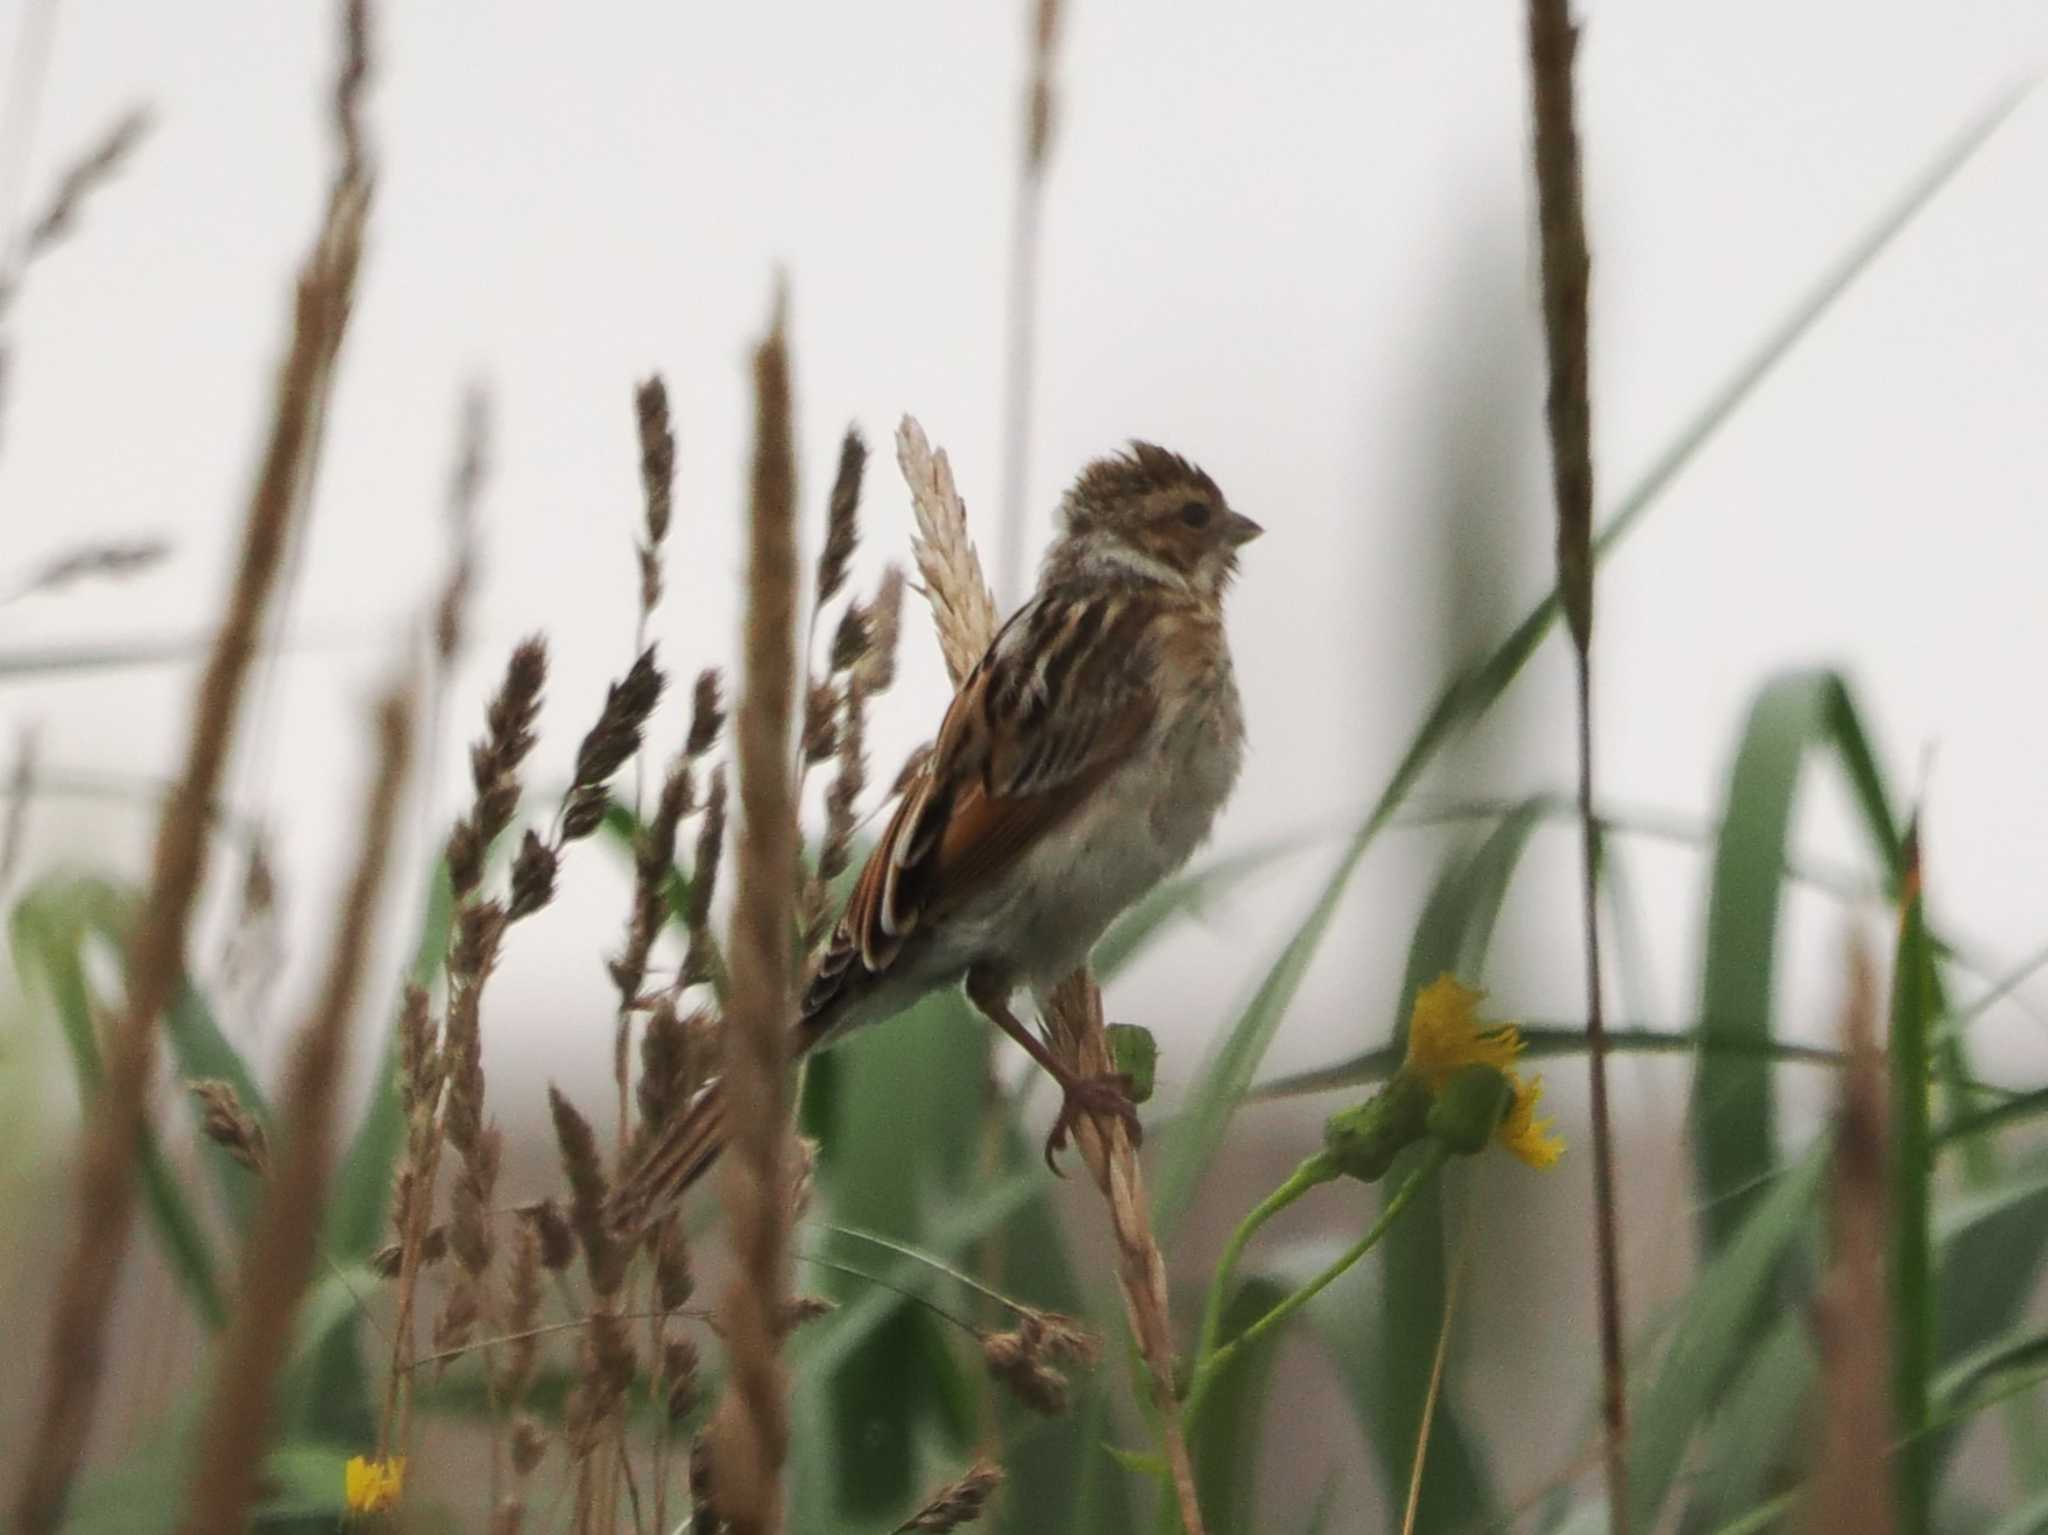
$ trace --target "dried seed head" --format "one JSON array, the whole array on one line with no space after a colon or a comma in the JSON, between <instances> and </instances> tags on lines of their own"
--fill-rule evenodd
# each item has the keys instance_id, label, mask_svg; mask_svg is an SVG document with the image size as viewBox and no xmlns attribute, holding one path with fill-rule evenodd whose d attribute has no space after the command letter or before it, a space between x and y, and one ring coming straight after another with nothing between
<instances>
[{"instance_id":1,"label":"dried seed head","mask_svg":"<svg viewBox=\"0 0 2048 1535\"><path fill-rule=\"evenodd\" d=\"M419 1266L423 1270L441 1261L446 1255L448 1247L448 1232L445 1226L437 1225L429 1228L421 1247ZM396 1241L380 1248L371 1260L373 1268L380 1278L393 1279L401 1275L404 1246Z\"/></svg>"},{"instance_id":2,"label":"dried seed head","mask_svg":"<svg viewBox=\"0 0 2048 1535\"><path fill-rule=\"evenodd\" d=\"M865 609L870 641L866 653L854 670L855 678L870 696L886 691L894 681L905 578L900 567L893 563L885 568L875 594Z\"/></svg>"},{"instance_id":3,"label":"dried seed head","mask_svg":"<svg viewBox=\"0 0 2048 1535\"><path fill-rule=\"evenodd\" d=\"M830 657L830 671L835 675L850 671L864 661L872 648L873 643L869 616L861 604L854 602L846 608L835 630Z\"/></svg>"},{"instance_id":4,"label":"dried seed head","mask_svg":"<svg viewBox=\"0 0 2048 1535\"><path fill-rule=\"evenodd\" d=\"M664 381L656 374L637 386L635 398L644 504L644 536L639 548L642 614L650 613L661 599L661 546L668 532L671 519L676 444L670 424L669 405Z\"/></svg>"},{"instance_id":5,"label":"dried seed head","mask_svg":"<svg viewBox=\"0 0 2048 1535\"><path fill-rule=\"evenodd\" d=\"M715 745L723 729L725 715L721 695L721 672L716 668L708 668L699 674L694 687L691 721L684 752L692 760L701 758Z\"/></svg>"},{"instance_id":6,"label":"dried seed head","mask_svg":"<svg viewBox=\"0 0 2048 1535\"><path fill-rule=\"evenodd\" d=\"M623 1277L626 1254L603 1217L610 1190L590 1124L558 1090L550 1086L550 1103L564 1167L571 1189L571 1218L583 1250L592 1287L601 1298L615 1294Z\"/></svg>"},{"instance_id":7,"label":"dried seed head","mask_svg":"<svg viewBox=\"0 0 2048 1535\"><path fill-rule=\"evenodd\" d=\"M516 921L542 908L553 899L560 856L533 829L527 828L512 867L508 920Z\"/></svg>"},{"instance_id":8,"label":"dried seed head","mask_svg":"<svg viewBox=\"0 0 2048 1535\"><path fill-rule=\"evenodd\" d=\"M549 1440L540 1423L530 1416L521 1416L514 1423L511 1436L511 1460L515 1472L522 1476L530 1475L544 1457Z\"/></svg>"},{"instance_id":9,"label":"dried seed head","mask_svg":"<svg viewBox=\"0 0 2048 1535\"><path fill-rule=\"evenodd\" d=\"M200 1106L202 1132L236 1162L258 1175L267 1174L269 1157L266 1133L262 1125L241 1101L233 1084L223 1079L190 1080L188 1088Z\"/></svg>"},{"instance_id":10,"label":"dried seed head","mask_svg":"<svg viewBox=\"0 0 2048 1535\"><path fill-rule=\"evenodd\" d=\"M533 1229L539 1241L540 1263L545 1270L558 1273L572 1262L575 1250L574 1233L560 1205L551 1197L521 1206L518 1213Z\"/></svg>"},{"instance_id":11,"label":"dried seed head","mask_svg":"<svg viewBox=\"0 0 2048 1535\"><path fill-rule=\"evenodd\" d=\"M666 680L655 660L655 647L649 645L622 680L609 684L606 701L598 720L579 745L572 785L574 789L598 790L638 748L645 721L659 700Z\"/></svg>"},{"instance_id":12,"label":"dried seed head","mask_svg":"<svg viewBox=\"0 0 2048 1535\"><path fill-rule=\"evenodd\" d=\"M568 1410L567 1429L571 1453L581 1459L600 1444L605 1426L618 1409L632 1381L635 1368L635 1354L623 1320L612 1312L600 1310L588 1316L584 1329L579 1378Z\"/></svg>"},{"instance_id":13,"label":"dried seed head","mask_svg":"<svg viewBox=\"0 0 2048 1535\"><path fill-rule=\"evenodd\" d=\"M816 582L816 603L821 607L843 587L850 561L858 542L858 510L867 452L866 446L857 429L850 426L842 441L838 466L828 505L826 538L818 559Z\"/></svg>"},{"instance_id":14,"label":"dried seed head","mask_svg":"<svg viewBox=\"0 0 2048 1535\"><path fill-rule=\"evenodd\" d=\"M546 678L547 664L544 640L535 635L514 648L504 679L487 710L486 735L471 748L471 773L477 798L470 814L455 825L445 850L455 899L461 902L480 883L484 858L491 843L505 830L517 808L519 794L518 771L535 743L533 730Z\"/></svg>"},{"instance_id":15,"label":"dried seed head","mask_svg":"<svg viewBox=\"0 0 2048 1535\"><path fill-rule=\"evenodd\" d=\"M899 1526L896 1535L906 1535L910 1532L945 1532L978 1522L989 1500L1005 1479L1003 1469L991 1460L980 1459L959 1479L938 1489L919 1512L910 1520Z\"/></svg>"},{"instance_id":16,"label":"dried seed head","mask_svg":"<svg viewBox=\"0 0 2048 1535\"><path fill-rule=\"evenodd\" d=\"M651 1011L641 1040L641 1069L636 1094L640 1117L640 1133L645 1141L652 1141L679 1111L686 1098L689 1063L687 1030L679 1017L672 996L659 997Z\"/></svg>"},{"instance_id":17,"label":"dried seed head","mask_svg":"<svg viewBox=\"0 0 2048 1535\"><path fill-rule=\"evenodd\" d=\"M539 1235L531 1222L520 1221L514 1228L510 1268L507 1280L505 1320L508 1335L498 1383L499 1406L504 1410L516 1409L530 1385L538 1356L540 1338L535 1331L541 1308L541 1247Z\"/></svg>"},{"instance_id":18,"label":"dried seed head","mask_svg":"<svg viewBox=\"0 0 2048 1535\"><path fill-rule=\"evenodd\" d=\"M1092 1364L1097 1355L1096 1341L1071 1319L1060 1314L1026 1311L1021 1316L1018 1328L1005 1332L986 1332L979 1335L985 1362L992 1375L1006 1384L1022 1403L1048 1416L1064 1414L1069 1404L1068 1381L1056 1366L1063 1364Z\"/></svg>"},{"instance_id":19,"label":"dried seed head","mask_svg":"<svg viewBox=\"0 0 2048 1535\"><path fill-rule=\"evenodd\" d=\"M944 450L934 453L920 424L906 415L897 434L899 465L912 494L918 531L913 547L949 672L958 688L994 638L998 624L996 606L968 532L966 511Z\"/></svg>"},{"instance_id":20,"label":"dried seed head","mask_svg":"<svg viewBox=\"0 0 2048 1535\"><path fill-rule=\"evenodd\" d=\"M857 674L848 680L843 721L839 739L837 771L826 793L827 831L818 866L819 878L827 883L838 878L849 864L860 796L865 790L867 766L864 749L866 696Z\"/></svg>"},{"instance_id":21,"label":"dried seed head","mask_svg":"<svg viewBox=\"0 0 2048 1535\"><path fill-rule=\"evenodd\" d=\"M679 1216L672 1213L661 1221L653 1239L655 1258L657 1307L665 1312L675 1312L687 1305L694 1294L694 1282L683 1224Z\"/></svg>"},{"instance_id":22,"label":"dried seed head","mask_svg":"<svg viewBox=\"0 0 2048 1535\"><path fill-rule=\"evenodd\" d=\"M153 124L150 112L136 107L117 119L107 135L66 168L50 201L23 234L15 266L18 271L69 232L81 208L94 191L115 176Z\"/></svg>"},{"instance_id":23,"label":"dried seed head","mask_svg":"<svg viewBox=\"0 0 2048 1535\"><path fill-rule=\"evenodd\" d=\"M699 930L708 932L711 908L717 881L726 825L727 805L726 780L722 764L713 771L706 807L699 829L686 913L686 921L694 942Z\"/></svg>"},{"instance_id":24,"label":"dried seed head","mask_svg":"<svg viewBox=\"0 0 2048 1535\"><path fill-rule=\"evenodd\" d=\"M828 681L812 683L806 698L801 739L805 765L814 765L834 756L838 748L838 729L839 695L834 685Z\"/></svg>"},{"instance_id":25,"label":"dried seed head","mask_svg":"<svg viewBox=\"0 0 2048 1535\"><path fill-rule=\"evenodd\" d=\"M449 1354L466 1346L481 1311L475 1280L468 1273L460 1273L448 1290L443 1308L433 1328L433 1349L436 1354ZM437 1362L436 1373L444 1372L450 1360L445 1358Z\"/></svg>"},{"instance_id":26,"label":"dried seed head","mask_svg":"<svg viewBox=\"0 0 2048 1535\"><path fill-rule=\"evenodd\" d=\"M426 989L409 981L404 988L398 1027L400 1047L399 1084L402 1104L409 1118L421 1108L431 1107L440 1092L443 1067Z\"/></svg>"},{"instance_id":27,"label":"dried seed head","mask_svg":"<svg viewBox=\"0 0 2048 1535\"><path fill-rule=\"evenodd\" d=\"M463 1162L453 1184L450 1207L449 1243L463 1269L471 1275L481 1277L490 1264L494 1249L490 1212L502 1154L502 1136L495 1124L483 1127L470 1145L463 1147Z\"/></svg>"}]
</instances>

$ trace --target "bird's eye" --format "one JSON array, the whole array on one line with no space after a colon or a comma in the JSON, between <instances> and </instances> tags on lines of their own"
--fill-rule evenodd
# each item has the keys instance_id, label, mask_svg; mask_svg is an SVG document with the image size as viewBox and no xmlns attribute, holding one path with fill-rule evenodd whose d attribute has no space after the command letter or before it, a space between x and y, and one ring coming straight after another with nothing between
<instances>
[{"instance_id":1,"label":"bird's eye","mask_svg":"<svg viewBox=\"0 0 2048 1535\"><path fill-rule=\"evenodd\" d=\"M1200 501L1190 501L1181 508L1178 515L1181 521L1190 528L1200 528L1207 525L1212 515L1212 509L1207 502Z\"/></svg>"}]
</instances>

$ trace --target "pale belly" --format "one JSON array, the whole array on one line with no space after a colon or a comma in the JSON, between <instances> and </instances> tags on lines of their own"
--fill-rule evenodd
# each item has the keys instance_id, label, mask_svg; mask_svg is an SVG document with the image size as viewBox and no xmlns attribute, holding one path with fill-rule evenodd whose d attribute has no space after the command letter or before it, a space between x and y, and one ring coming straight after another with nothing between
<instances>
[{"instance_id":1,"label":"pale belly","mask_svg":"<svg viewBox=\"0 0 2048 1535\"><path fill-rule=\"evenodd\" d=\"M957 915L958 941L948 943L938 968L963 970L972 963L1001 967L1018 986L1048 989L1084 962L1111 922L1185 862L1207 837L1237 778L1242 755L1235 728L1235 698L1227 697L1220 708L1191 712L1157 735L1150 747L1103 784L1088 804L1025 856L999 894Z\"/></svg>"}]
</instances>

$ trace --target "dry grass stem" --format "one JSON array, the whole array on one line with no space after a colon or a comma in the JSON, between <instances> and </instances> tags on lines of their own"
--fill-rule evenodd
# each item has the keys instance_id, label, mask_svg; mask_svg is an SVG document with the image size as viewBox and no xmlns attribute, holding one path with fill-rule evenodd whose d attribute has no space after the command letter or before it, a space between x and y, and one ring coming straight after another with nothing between
<instances>
[{"instance_id":1,"label":"dry grass stem","mask_svg":"<svg viewBox=\"0 0 2048 1535\"><path fill-rule=\"evenodd\" d=\"M1817 1532L1856 1531L1860 1535L1888 1535L1894 1526L1893 1501L1890 1335L1885 1280L1889 1197L1886 1116L1887 1076L1877 1045L1878 987L1869 956L1859 944L1847 953L1848 983L1841 1024L1849 1066L1842 1076L1832 1166L1831 1251L1816 1310L1821 1356L1821 1430L1813 1488L1806 1502L1802 1525Z\"/></svg>"},{"instance_id":2,"label":"dry grass stem","mask_svg":"<svg viewBox=\"0 0 2048 1535\"><path fill-rule=\"evenodd\" d=\"M1029 74L1025 100L1023 153L1015 192L1007 312L1007 338L998 567L1005 607L1014 607L1026 589L1029 575L1025 567L1025 513L1035 367L1036 316L1044 189L1054 125L1053 73L1062 11L1061 0L1033 0Z\"/></svg>"},{"instance_id":3,"label":"dry grass stem","mask_svg":"<svg viewBox=\"0 0 2048 1535\"><path fill-rule=\"evenodd\" d=\"M1591 528L1593 481L1590 434L1588 304L1590 264L1586 239L1572 78L1577 35L1566 0L1529 0L1528 30L1544 317L1549 370L1547 417L1556 508L1559 592L1575 649L1582 860L1581 894L1588 1018L1590 1095L1594 1170L1597 1281L1609 1519L1612 1535L1629 1535L1626 1366L1617 1220L1617 1191L1607 1074L1607 1046L1597 911L1598 826L1595 813L1590 639L1593 619Z\"/></svg>"},{"instance_id":4,"label":"dry grass stem","mask_svg":"<svg viewBox=\"0 0 2048 1535\"><path fill-rule=\"evenodd\" d=\"M344 896L319 1000L300 1038L285 1092L282 1122L289 1137L245 1253L239 1299L222 1342L216 1383L200 1433L186 1530L226 1533L243 1527L257 1490L259 1469L273 1428L273 1382L286 1357L295 1310L314 1265L337 1102L333 1086L362 987L410 757L410 699L394 694L378 711L379 767L362 822L357 863Z\"/></svg>"},{"instance_id":5,"label":"dry grass stem","mask_svg":"<svg viewBox=\"0 0 2048 1535\"><path fill-rule=\"evenodd\" d=\"M788 1283L787 1126L787 1045L794 1011L791 872L796 860L795 808L789 763L797 672L796 611L798 581L789 363L780 301L773 326L755 354L756 432L752 469L745 666L736 732L742 830L730 952L731 988L722 1077L730 1128L723 1189L736 1270L719 1309L728 1349L728 1377L710 1436L717 1509L740 1535L770 1535L782 1527L780 1471L787 1455L789 1429L779 1348Z\"/></svg>"},{"instance_id":6,"label":"dry grass stem","mask_svg":"<svg viewBox=\"0 0 2048 1535\"><path fill-rule=\"evenodd\" d=\"M1118 1275L1132 1329L1153 1379L1154 1396L1184 1535L1201 1535L1204 1530L1196 1494L1193 1468L1174 1391L1173 1350L1167 1281L1163 1259L1151 1226L1141 1164L1127 1126L1116 1120L1105 1125L1092 1116L1082 1116L1074 1132L1080 1153L1109 1208L1118 1254ZM1059 983L1045 1011L1052 1047L1070 1067L1083 1077L1109 1075L1116 1069L1106 1036L1100 990L1085 968Z\"/></svg>"},{"instance_id":7,"label":"dry grass stem","mask_svg":"<svg viewBox=\"0 0 2048 1535\"><path fill-rule=\"evenodd\" d=\"M241 695L283 564L303 477L320 433L322 412L351 305L371 191L358 132L344 138L344 161L296 288L291 341L278 379L268 436L244 521L238 567L197 693L184 762L162 812L148 890L128 955L126 1006L109 1033L103 1093L89 1122L80 1177L76 1231L55 1290L61 1298L49 1335L43 1404L15 1511L23 1535L42 1535L58 1525L94 1413L102 1373L104 1328L129 1239L134 1199L132 1148L146 1117L158 1018L182 972L187 929L208 862L207 812L222 780ZM363 16L359 5L350 9L341 80L351 122L365 67Z\"/></svg>"}]
</instances>

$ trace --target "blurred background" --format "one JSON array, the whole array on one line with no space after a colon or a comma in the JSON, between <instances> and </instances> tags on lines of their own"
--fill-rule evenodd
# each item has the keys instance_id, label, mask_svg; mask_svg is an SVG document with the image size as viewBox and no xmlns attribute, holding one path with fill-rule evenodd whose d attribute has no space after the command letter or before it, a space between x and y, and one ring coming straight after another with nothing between
<instances>
[{"instance_id":1,"label":"blurred background","mask_svg":"<svg viewBox=\"0 0 2048 1535\"><path fill-rule=\"evenodd\" d=\"M447 555L445 505L464 390L485 389L493 418L479 605L406 868L419 871L461 792L463 750L510 644L544 628L556 656L536 782L551 783L632 643L638 492L632 384L665 375L679 433L678 519L657 638L682 675L734 653L747 418L745 351L787 276L810 534L847 422L875 445L857 582L908 556L910 517L890 445L906 411L951 455L987 560L998 559L1006 283L1028 32L1023 8L905 0L889 6L388 6L372 103L380 182L365 276L283 624L246 719L229 804L261 833L280 889L275 981L225 1022L272 1066L309 988L347 846L375 685L415 662ZM1451 670L1497 642L1553 580L1519 7L1073 1L1062 28L1044 226L1023 545L1036 561L1059 491L1082 462L1139 435L1194 457L1270 535L1250 551L1230 619L1254 748L1216 849L1297 848L1164 941L1109 989L1110 1014L1155 1030L1166 1105L1273 960ZM1750 698L1784 667L1846 668L1893 782L1923 801L1932 913L1988 980L2010 972L2048 935L2048 712L2039 707L2048 560L2048 107L2035 92L1715 436L1602 571L1596 636L1601 797L1690 828L1712 825ZM189 665L52 670L69 653L192 640L216 611L287 312L288 278L324 188L332 22L325 6L14 3L0 11L0 58L12 59L0 213L12 224L121 110L147 104L155 127L13 306L0 449L0 571L24 572L79 542L158 537L172 553L148 573L0 605L0 735L34 734L39 783L19 867L147 868L151 791L181 748ZM1581 6L1580 115L1592 251L1597 504L1617 503L1794 303L1978 112L2048 62L2048 12L2035 3ZM1468 1184L1479 1222L1459 1394L1492 1440L1509 1493L1541 1480L1581 1443L1594 1374L1582 1062L1546 1072L1572 1156L1547 1180L1502 1162ZM540 1117L546 1081L602 1104L612 1028L605 973L629 879L621 859L570 859L559 903L510 950L485 1027L497 1113ZM1402 827L1374 845L1266 1062L1268 1075L1334 1062L1391 1036L1408 938L1449 831ZM76 1111L57 1048L11 998L0 1068L6 1213L0 1305L30 1311ZM1625 1271L1636 1316L1671 1299L1690 1262L1682 1063L1618 1058ZM1698 1015L1706 859L1683 840L1631 849L1638 935L1609 991L1620 1021L1682 1027ZM1510 897L1485 980L1501 1017L1582 1019L1573 833L1543 830ZM1568 652L1554 636L1511 695L1426 781L1416 807L1571 786ZM1884 908L1796 894L1788 907L1778 1032L1832 1038L1846 929L1883 937ZM1313 1145L1328 1097L1244 1111L1184 1255L1196 1273L1246 1203ZM870 728L881 781L944 709L944 668L913 601L902 677ZM1978 1070L2026 1087L2048 1079L2048 981L2025 983L1977 1025ZM1801 798L1795 846L1878 887L1831 771ZM1827 1084L1789 1073L1787 1138L1809 1133ZM390 913L386 973L416 918L409 894ZM665 752L685 726L672 705L650 738ZM239 871L225 860L213 905L231 906ZM0 1391L0 1441L23 1406ZM1007 600L1030 573L990 570Z\"/></svg>"}]
</instances>

